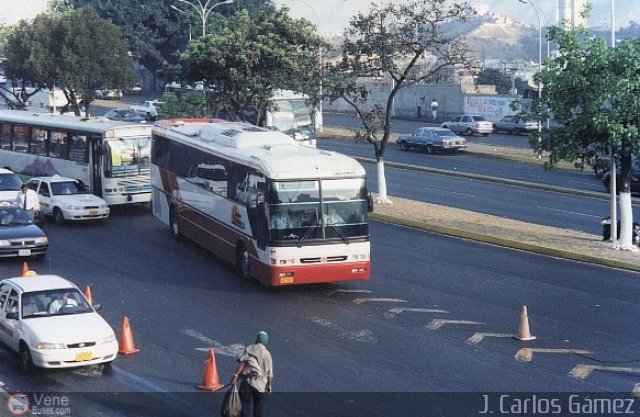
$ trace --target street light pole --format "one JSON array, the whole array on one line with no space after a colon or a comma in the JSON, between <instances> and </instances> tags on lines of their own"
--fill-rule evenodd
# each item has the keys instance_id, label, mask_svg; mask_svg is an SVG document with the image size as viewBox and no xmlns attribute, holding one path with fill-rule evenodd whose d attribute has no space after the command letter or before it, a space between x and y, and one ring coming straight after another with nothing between
<instances>
[{"instance_id":1,"label":"street light pole","mask_svg":"<svg viewBox=\"0 0 640 417\"><path fill-rule=\"evenodd\" d=\"M197 5L189 0L178 0L179 2L188 4L195 9L200 16L202 20L202 36L204 37L206 34L206 22L211 11L217 7L226 4L230 4L234 2L234 0L227 0L211 5L210 4L212 0L208 0L203 4L201 0L197 0ZM175 9L175 7L171 7Z\"/></svg>"},{"instance_id":2,"label":"street light pole","mask_svg":"<svg viewBox=\"0 0 640 417\"><path fill-rule=\"evenodd\" d=\"M182 14L186 14L186 12L180 9L174 5L171 5L170 8ZM193 41L192 40L192 36L191 23L189 23L189 42Z\"/></svg>"},{"instance_id":3,"label":"street light pole","mask_svg":"<svg viewBox=\"0 0 640 417\"><path fill-rule=\"evenodd\" d=\"M536 15L538 23L538 33L539 37L538 48L538 69L540 74L542 71L542 27L539 10L536 5L532 1L528 0L518 0L522 3L529 4L534 8ZM542 85L539 79L538 82L538 100L541 100ZM542 124L541 120L538 120L538 129L539 141L542 129ZM538 157L540 158L542 154L538 153Z\"/></svg>"}]
</instances>

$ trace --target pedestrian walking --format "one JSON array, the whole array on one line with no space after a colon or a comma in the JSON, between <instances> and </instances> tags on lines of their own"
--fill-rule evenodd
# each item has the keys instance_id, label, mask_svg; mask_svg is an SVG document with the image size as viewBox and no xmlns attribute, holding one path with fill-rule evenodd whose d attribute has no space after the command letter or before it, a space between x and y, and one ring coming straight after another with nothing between
<instances>
[{"instance_id":1,"label":"pedestrian walking","mask_svg":"<svg viewBox=\"0 0 640 417\"><path fill-rule=\"evenodd\" d=\"M15 203L25 210L30 215L32 220L35 220L35 215L38 210L39 212L39 200L37 195L35 191L29 188L27 184L22 184L21 190L16 197Z\"/></svg>"},{"instance_id":2,"label":"pedestrian walking","mask_svg":"<svg viewBox=\"0 0 640 417\"><path fill-rule=\"evenodd\" d=\"M436 99L434 98L430 105L432 113L432 116L434 121L437 120L437 113L439 105Z\"/></svg>"},{"instance_id":3,"label":"pedestrian walking","mask_svg":"<svg viewBox=\"0 0 640 417\"><path fill-rule=\"evenodd\" d=\"M266 347L268 340L268 334L264 330L257 333L255 343L246 347L242 353L237 358L238 365L230 383L234 384L239 380L241 381L240 388L240 396L242 407L242 417L250 417L250 407L253 406L253 417L264 417L264 403L266 394L272 392L273 372L273 366L271 354Z\"/></svg>"}]
</instances>

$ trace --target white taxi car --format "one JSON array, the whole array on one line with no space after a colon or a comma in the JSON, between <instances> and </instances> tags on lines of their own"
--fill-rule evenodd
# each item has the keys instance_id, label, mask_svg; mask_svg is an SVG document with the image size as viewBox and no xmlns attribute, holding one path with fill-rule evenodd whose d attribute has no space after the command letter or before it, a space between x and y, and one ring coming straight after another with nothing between
<instances>
[{"instance_id":1,"label":"white taxi car","mask_svg":"<svg viewBox=\"0 0 640 417\"><path fill-rule=\"evenodd\" d=\"M23 369L27 371L37 368L64 368L100 364L109 364L117 357L118 345L113 329L96 311L99 305L91 306L77 286L62 277L55 275L34 275L0 280L0 340L7 346L20 354Z\"/></svg>"},{"instance_id":2,"label":"white taxi car","mask_svg":"<svg viewBox=\"0 0 640 417\"><path fill-rule=\"evenodd\" d=\"M107 218L111 212L108 205L103 199L88 192L83 184L77 180L63 177L57 175L48 177L37 177L30 179L27 183L29 187L36 191L39 199L41 212L46 215L53 216L55 223L60 225L67 221L98 220Z\"/></svg>"}]
</instances>

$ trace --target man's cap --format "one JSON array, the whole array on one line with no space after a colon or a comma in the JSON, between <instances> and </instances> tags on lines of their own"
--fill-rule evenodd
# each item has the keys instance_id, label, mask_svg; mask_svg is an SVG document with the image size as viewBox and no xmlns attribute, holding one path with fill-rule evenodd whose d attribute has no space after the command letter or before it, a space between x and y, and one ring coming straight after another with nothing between
<instances>
[{"instance_id":1,"label":"man's cap","mask_svg":"<svg viewBox=\"0 0 640 417\"><path fill-rule=\"evenodd\" d=\"M257 334L256 339L256 343L260 343L264 345L266 345L268 342L268 336L267 332L263 331L259 331Z\"/></svg>"}]
</instances>

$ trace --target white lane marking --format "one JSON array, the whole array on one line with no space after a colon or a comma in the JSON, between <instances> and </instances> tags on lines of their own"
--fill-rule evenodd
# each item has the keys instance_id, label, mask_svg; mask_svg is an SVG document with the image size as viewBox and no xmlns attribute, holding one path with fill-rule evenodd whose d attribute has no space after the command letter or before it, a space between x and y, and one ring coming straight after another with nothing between
<instances>
[{"instance_id":1,"label":"white lane marking","mask_svg":"<svg viewBox=\"0 0 640 417\"><path fill-rule=\"evenodd\" d=\"M400 314L404 312L430 313L434 313L449 314L449 312L445 310L438 309L424 308L407 308L400 307L391 309L384 313L385 318L393 318Z\"/></svg>"},{"instance_id":2,"label":"white lane marking","mask_svg":"<svg viewBox=\"0 0 640 417\"><path fill-rule=\"evenodd\" d=\"M351 289L340 289L332 291L326 293L328 296L333 295L337 293L369 293L373 292L369 290Z\"/></svg>"},{"instance_id":3,"label":"white lane marking","mask_svg":"<svg viewBox=\"0 0 640 417\"><path fill-rule=\"evenodd\" d=\"M367 302L390 302L407 303L408 301L406 300L394 298L358 298L353 300L353 302L357 304L361 304Z\"/></svg>"},{"instance_id":4,"label":"white lane marking","mask_svg":"<svg viewBox=\"0 0 640 417\"><path fill-rule=\"evenodd\" d=\"M571 377L584 380L595 370L607 372L636 373L640 373L640 368L621 367L607 366L592 365L578 364L572 370L569 374Z\"/></svg>"},{"instance_id":5,"label":"white lane marking","mask_svg":"<svg viewBox=\"0 0 640 417\"><path fill-rule=\"evenodd\" d=\"M427 191L434 191L446 194L458 195L462 195L475 198L479 196L478 195L461 192L440 189L434 188L425 187L424 189Z\"/></svg>"},{"instance_id":6,"label":"white lane marking","mask_svg":"<svg viewBox=\"0 0 640 417\"><path fill-rule=\"evenodd\" d=\"M562 348L558 349L536 348L523 348L518 350L515 356L515 359L520 362L531 362L534 352L539 353L544 353L567 354L588 354L593 353L586 350Z\"/></svg>"},{"instance_id":7,"label":"white lane marking","mask_svg":"<svg viewBox=\"0 0 640 417\"><path fill-rule=\"evenodd\" d=\"M203 351L207 351L211 348L213 348L215 353L225 356L236 357L244 350L245 346L241 344L234 344L226 346L217 341L206 336L196 331L191 329L184 330L185 335L195 338L209 346L205 348L196 348L196 350Z\"/></svg>"},{"instance_id":8,"label":"white lane marking","mask_svg":"<svg viewBox=\"0 0 640 417\"><path fill-rule=\"evenodd\" d=\"M437 319L433 319L426 327L430 330L436 330L443 326L447 324L466 325L481 325L486 323L473 321L463 320L455 320Z\"/></svg>"},{"instance_id":9,"label":"white lane marking","mask_svg":"<svg viewBox=\"0 0 640 417\"><path fill-rule=\"evenodd\" d=\"M311 317L312 322L321 326L338 332L340 338L348 340L352 340L357 342L370 343L377 343L377 339L370 330L365 329L352 331L347 330L325 319L317 317Z\"/></svg>"},{"instance_id":10,"label":"white lane marking","mask_svg":"<svg viewBox=\"0 0 640 417\"><path fill-rule=\"evenodd\" d=\"M467 340L467 344L474 345L478 344L480 342L485 338L489 337L504 338L512 338L516 335L512 334L494 333L489 333L477 332L468 339Z\"/></svg>"},{"instance_id":11,"label":"white lane marking","mask_svg":"<svg viewBox=\"0 0 640 417\"><path fill-rule=\"evenodd\" d=\"M601 218L601 216L598 216L591 214L584 213L565 210L552 208L551 207L541 206L538 205L537 208L544 209L544 210L556 212L568 214L594 218Z\"/></svg>"}]
</instances>

